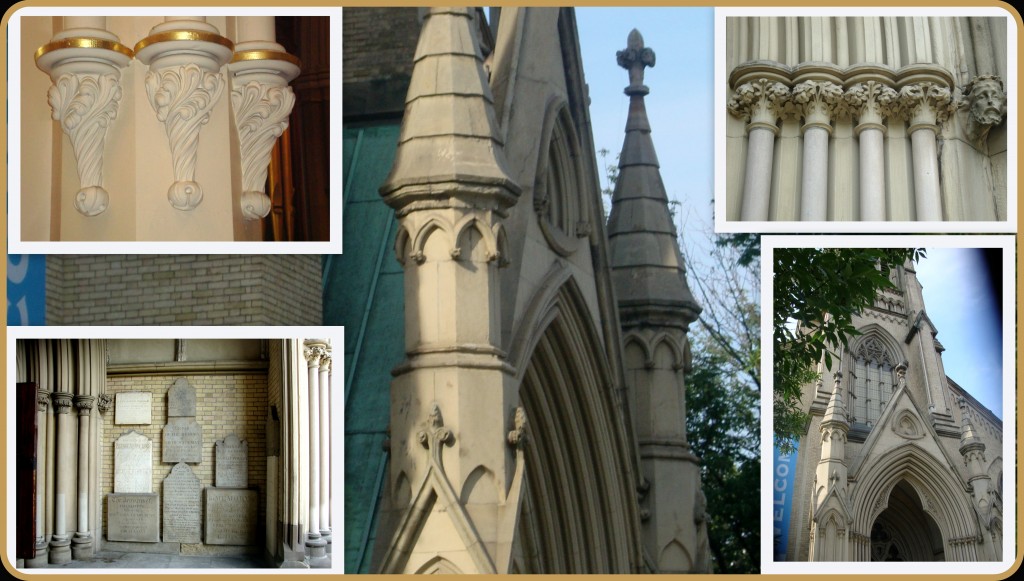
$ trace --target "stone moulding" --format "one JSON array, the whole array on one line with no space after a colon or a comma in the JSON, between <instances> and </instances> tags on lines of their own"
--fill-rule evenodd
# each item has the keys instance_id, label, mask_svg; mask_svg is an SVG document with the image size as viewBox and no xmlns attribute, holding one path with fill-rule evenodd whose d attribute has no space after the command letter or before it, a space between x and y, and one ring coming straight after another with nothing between
<instances>
[{"instance_id":1,"label":"stone moulding","mask_svg":"<svg viewBox=\"0 0 1024 581\"><path fill-rule=\"evenodd\" d=\"M148 98L160 122L164 123L172 155L173 171L175 181L168 190L168 198L172 206L180 210L187 211L195 209L202 202L203 190L195 180L200 128L209 121L209 116L223 92L224 82L222 75L205 71L195 63L158 70L151 70L146 74L145 84Z\"/></svg>"}]
</instances>

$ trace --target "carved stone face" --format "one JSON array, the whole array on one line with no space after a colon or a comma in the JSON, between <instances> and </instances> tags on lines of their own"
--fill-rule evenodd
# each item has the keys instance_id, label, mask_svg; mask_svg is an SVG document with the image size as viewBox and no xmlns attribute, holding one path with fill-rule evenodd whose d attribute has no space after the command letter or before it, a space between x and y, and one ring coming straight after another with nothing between
<instances>
[{"instance_id":1,"label":"carved stone face","mask_svg":"<svg viewBox=\"0 0 1024 581\"><path fill-rule=\"evenodd\" d=\"M981 79L974 84L969 95L970 112L975 121L983 125L995 125L1001 122L1006 110L1006 96L998 81L990 79Z\"/></svg>"}]
</instances>

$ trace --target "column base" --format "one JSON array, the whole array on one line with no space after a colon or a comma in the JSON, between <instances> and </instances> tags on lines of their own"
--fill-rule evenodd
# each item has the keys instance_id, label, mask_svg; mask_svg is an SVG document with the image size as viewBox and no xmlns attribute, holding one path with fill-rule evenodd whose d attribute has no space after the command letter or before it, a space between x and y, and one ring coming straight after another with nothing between
<instances>
[{"instance_id":1,"label":"column base","mask_svg":"<svg viewBox=\"0 0 1024 581\"><path fill-rule=\"evenodd\" d=\"M46 567L49 562L48 558L49 546L44 538L39 538L35 544L35 557L25 560L24 564L25 568L37 568Z\"/></svg>"},{"instance_id":2,"label":"column base","mask_svg":"<svg viewBox=\"0 0 1024 581\"><path fill-rule=\"evenodd\" d=\"M50 541L49 559L49 563L56 565L69 563L72 559L70 547L71 541L66 538L60 539L55 537Z\"/></svg>"},{"instance_id":3,"label":"column base","mask_svg":"<svg viewBox=\"0 0 1024 581\"><path fill-rule=\"evenodd\" d=\"M321 538L327 543L326 548L326 552L329 556L332 552L332 540L331 529L321 529L320 534Z\"/></svg>"},{"instance_id":4,"label":"column base","mask_svg":"<svg viewBox=\"0 0 1024 581\"><path fill-rule=\"evenodd\" d=\"M310 568L328 568L332 565L326 551L327 547L327 542L317 534L310 534L305 543L306 555L306 562Z\"/></svg>"},{"instance_id":5,"label":"column base","mask_svg":"<svg viewBox=\"0 0 1024 581\"><path fill-rule=\"evenodd\" d=\"M72 556L74 560L88 560L92 559L94 552L93 536L87 532L85 533L76 533L71 540L71 546Z\"/></svg>"},{"instance_id":6,"label":"column base","mask_svg":"<svg viewBox=\"0 0 1024 581\"><path fill-rule=\"evenodd\" d=\"M308 569L309 567L305 562L292 560L284 560L278 568L289 568L304 569Z\"/></svg>"}]
</instances>

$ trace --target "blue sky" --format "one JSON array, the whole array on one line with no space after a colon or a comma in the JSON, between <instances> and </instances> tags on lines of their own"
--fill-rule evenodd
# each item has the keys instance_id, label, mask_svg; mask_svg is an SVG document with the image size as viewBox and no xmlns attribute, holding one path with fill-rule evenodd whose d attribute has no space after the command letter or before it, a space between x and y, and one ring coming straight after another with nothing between
<instances>
[{"instance_id":1,"label":"blue sky","mask_svg":"<svg viewBox=\"0 0 1024 581\"><path fill-rule=\"evenodd\" d=\"M946 374L1002 419L1002 339L1000 306L996 304L995 290L990 286L988 271L981 251L977 249L953 248L927 248L927 257L917 265L917 276L922 285L927 314L938 330L937 338L946 349L942 356Z\"/></svg>"},{"instance_id":2,"label":"blue sky","mask_svg":"<svg viewBox=\"0 0 1024 581\"><path fill-rule=\"evenodd\" d=\"M622 91L628 84L627 72L616 64L616 52L625 48L628 34L635 27L643 35L646 46L654 50L657 64L645 70L645 83L651 90L645 101L663 179L669 198L682 203L677 226L681 226L685 237L696 236L698 240L713 228L712 209L714 156L713 125L713 9L677 7L661 8L635 8L579 7L576 12L585 75L589 88L595 148L611 151L605 163L613 163L622 146L629 100Z\"/></svg>"}]
</instances>

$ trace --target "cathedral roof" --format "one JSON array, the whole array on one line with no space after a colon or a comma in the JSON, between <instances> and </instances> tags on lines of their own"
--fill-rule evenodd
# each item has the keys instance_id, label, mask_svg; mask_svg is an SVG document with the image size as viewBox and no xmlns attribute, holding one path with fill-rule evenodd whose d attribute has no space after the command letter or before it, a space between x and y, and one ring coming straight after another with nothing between
<instances>
[{"instance_id":1,"label":"cathedral roof","mask_svg":"<svg viewBox=\"0 0 1024 581\"><path fill-rule=\"evenodd\" d=\"M618 52L618 64L629 71L630 85L624 89L630 100L625 139L619 159L619 171L614 190L608 228L613 277L624 324L628 325L633 318L650 321L652 313L688 324L696 319L701 309L691 293L685 278L685 265L678 246L676 229L673 223L647 116L644 99L650 89L643 84L645 67L655 65L655 53L645 46L641 35L635 28L629 35L626 49Z\"/></svg>"}]
</instances>

